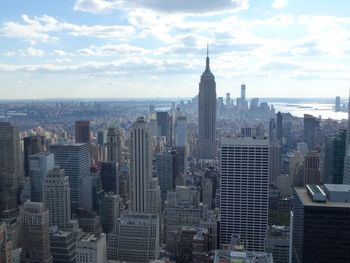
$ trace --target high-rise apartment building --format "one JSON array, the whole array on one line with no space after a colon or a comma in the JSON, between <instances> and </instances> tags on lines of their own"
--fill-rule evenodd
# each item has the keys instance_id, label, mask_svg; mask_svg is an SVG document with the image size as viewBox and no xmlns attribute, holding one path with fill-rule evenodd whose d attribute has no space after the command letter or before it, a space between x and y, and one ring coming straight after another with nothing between
<instances>
[{"instance_id":1,"label":"high-rise apartment building","mask_svg":"<svg viewBox=\"0 0 350 263\"><path fill-rule=\"evenodd\" d=\"M49 231L49 210L45 208L43 203L39 202L28 202L30 201L24 203L22 208L20 212L21 220L22 248L21 257L21 263L32 263L36 262L45 263L52 263L52 256L50 252Z\"/></svg>"},{"instance_id":2,"label":"high-rise apartment building","mask_svg":"<svg viewBox=\"0 0 350 263\"><path fill-rule=\"evenodd\" d=\"M19 131L18 131L17 127L7 122L0 122L0 210L1 214L4 210L16 209L19 201L20 182L21 182L23 177L21 152Z\"/></svg>"},{"instance_id":3,"label":"high-rise apartment building","mask_svg":"<svg viewBox=\"0 0 350 263\"><path fill-rule=\"evenodd\" d=\"M251 137L237 138L231 138L223 137L221 140L221 153L220 160L221 164L220 189L220 211L221 215L220 228L220 246L230 244L232 234L238 234L241 238L242 243L247 250L252 251L264 251L268 220L268 199L269 177L269 141L266 139L255 139Z\"/></svg>"},{"instance_id":4,"label":"high-rise apartment building","mask_svg":"<svg viewBox=\"0 0 350 263\"><path fill-rule=\"evenodd\" d=\"M24 168L25 176L28 177L29 175L29 158L30 156L44 151L45 149L45 140L43 136L31 136L23 138L24 156Z\"/></svg>"},{"instance_id":5,"label":"high-rise apartment building","mask_svg":"<svg viewBox=\"0 0 350 263\"><path fill-rule=\"evenodd\" d=\"M149 210L149 199L150 182L152 175L152 167L151 146L150 135L148 125L145 120L140 116L133 125L131 130L130 145L130 168L129 185L130 205L131 211L139 213L147 213Z\"/></svg>"},{"instance_id":6,"label":"high-rise apartment building","mask_svg":"<svg viewBox=\"0 0 350 263\"><path fill-rule=\"evenodd\" d=\"M216 156L216 118L217 114L216 105L217 98L216 91L216 85L215 78L210 69L210 64L208 52L207 51L206 66L205 70L201 76L201 79L199 84L198 105L198 125L199 129L198 140L198 159L214 159Z\"/></svg>"},{"instance_id":7,"label":"high-rise apartment building","mask_svg":"<svg viewBox=\"0 0 350 263\"><path fill-rule=\"evenodd\" d=\"M50 226L64 227L71 218L70 195L69 179L65 175L65 171L56 167L49 171L44 181L43 186L43 200L45 207L49 209Z\"/></svg>"},{"instance_id":8,"label":"high-rise apartment building","mask_svg":"<svg viewBox=\"0 0 350 263\"><path fill-rule=\"evenodd\" d=\"M29 167L30 189L30 200L33 202L43 202L43 183L49 171L54 168L54 155L47 152L43 152L29 156Z\"/></svg>"},{"instance_id":9,"label":"high-rise apartment building","mask_svg":"<svg viewBox=\"0 0 350 263\"><path fill-rule=\"evenodd\" d=\"M59 166L60 168L65 170L65 175L68 176L69 180L71 199L71 210L73 214L79 206L79 191L78 187L79 183L79 178L90 174L89 167L90 169L89 160L89 148L88 144L82 143L77 143L75 144L68 144L50 145L49 149L51 153L55 154L55 165Z\"/></svg>"},{"instance_id":10,"label":"high-rise apartment building","mask_svg":"<svg viewBox=\"0 0 350 263\"><path fill-rule=\"evenodd\" d=\"M82 120L80 121L76 121L75 124L75 142L78 143L85 143L90 144L90 121L86 120Z\"/></svg>"}]
</instances>

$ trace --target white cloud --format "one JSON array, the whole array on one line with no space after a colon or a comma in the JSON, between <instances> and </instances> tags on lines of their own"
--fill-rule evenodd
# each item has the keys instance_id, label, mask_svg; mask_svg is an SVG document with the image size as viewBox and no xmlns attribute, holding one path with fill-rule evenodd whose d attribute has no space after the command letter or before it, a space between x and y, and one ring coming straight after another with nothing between
<instances>
[{"instance_id":1,"label":"white cloud","mask_svg":"<svg viewBox=\"0 0 350 263\"><path fill-rule=\"evenodd\" d=\"M15 52L13 51L7 52L3 54L6 56L11 57L15 56L28 57L39 57L45 55L45 51L31 47L29 47L25 49L20 49Z\"/></svg>"},{"instance_id":2,"label":"white cloud","mask_svg":"<svg viewBox=\"0 0 350 263\"><path fill-rule=\"evenodd\" d=\"M45 15L41 17L36 17L31 18L26 15L22 15L22 23L10 21L4 22L0 29L0 36L12 38L16 38L35 44L38 42L56 42L59 38L52 34L65 32L69 35L86 37L105 38L116 38L120 40L128 38L134 31L134 27L129 25L95 25L89 26L70 23L60 21L53 17Z\"/></svg>"},{"instance_id":3,"label":"white cloud","mask_svg":"<svg viewBox=\"0 0 350 263\"><path fill-rule=\"evenodd\" d=\"M90 47L82 49L77 50L77 53L82 55L93 56L125 56L127 53L127 56L131 56L136 55L140 56L145 55L150 52L148 50L135 46L127 44L108 44L101 46L91 45Z\"/></svg>"},{"instance_id":4,"label":"white cloud","mask_svg":"<svg viewBox=\"0 0 350 263\"><path fill-rule=\"evenodd\" d=\"M74 10L79 11L90 12L95 14L102 13L107 13L121 9L127 9L144 8L167 13L190 13L194 14L199 13L212 13L226 11L236 11L248 8L249 6L249 0L175 0L76 0L74 7Z\"/></svg>"},{"instance_id":5,"label":"white cloud","mask_svg":"<svg viewBox=\"0 0 350 263\"><path fill-rule=\"evenodd\" d=\"M274 0L272 4L271 3L271 7L278 9L284 8L284 7L288 5L288 1L286 0Z\"/></svg>"}]
</instances>

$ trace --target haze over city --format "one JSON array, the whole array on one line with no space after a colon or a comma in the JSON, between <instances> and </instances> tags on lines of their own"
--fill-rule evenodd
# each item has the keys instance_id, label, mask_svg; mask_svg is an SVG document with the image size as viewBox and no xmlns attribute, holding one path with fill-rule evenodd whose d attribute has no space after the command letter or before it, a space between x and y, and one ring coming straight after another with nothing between
<instances>
[{"instance_id":1,"label":"haze over city","mask_svg":"<svg viewBox=\"0 0 350 263\"><path fill-rule=\"evenodd\" d=\"M215 72L218 97L230 91L232 97L239 97L240 84L245 83L249 91L246 97L332 97L336 94L344 97L348 95L350 62L350 19L348 15L348 0L333 1L299 0L294 1L282 0L261 1L255 0L183 1L145 0L77 0L47 1L43 0L29 1L14 0L1 3L0 20L0 74L2 99L75 98L154 98L158 97L177 98L192 98L198 93L198 76L202 71L208 43L211 60L211 68Z\"/></svg>"}]
</instances>

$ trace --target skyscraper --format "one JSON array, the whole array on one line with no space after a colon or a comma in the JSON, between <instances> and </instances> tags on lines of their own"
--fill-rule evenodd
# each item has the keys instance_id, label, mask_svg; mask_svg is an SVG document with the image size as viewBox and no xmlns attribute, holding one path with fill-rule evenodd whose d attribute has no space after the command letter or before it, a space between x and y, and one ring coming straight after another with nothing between
<instances>
[{"instance_id":1,"label":"skyscraper","mask_svg":"<svg viewBox=\"0 0 350 263\"><path fill-rule=\"evenodd\" d=\"M167 191L174 189L174 185L175 179L176 174L174 174L174 156L169 152L165 152L167 153L160 153L156 155L156 171L159 182L162 200L166 200Z\"/></svg>"},{"instance_id":2,"label":"skyscraper","mask_svg":"<svg viewBox=\"0 0 350 263\"><path fill-rule=\"evenodd\" d=\"M34 263L32 262L50 263L52 262L52 257L50 252L49 233L49 212L47 208L45 208L43 203L39 202L29 202L29 201L25 203L21 209L21 215L22 243L21 262L24 263Z\"/></svg>"},{"instance_id":3,"label":"skyscraper","mask_svg":"<svg viewBox=\"0 0 350 263\"><path fill-rule=\"evenodd\" d=\"M221 153L220 200L220 210L221 214L220 229L220 246L230 244L232 234L238 234L241 238L242 243L247 250L252 251L264 251L268 220L268 201L269 167L269 143L267 139L255 139L251 137L237 138L229 138L223 137L221 140Z\"/></svg>"},{"instance_id":4,"label":"skyscraper","mask_svg":"<svg viewBox=\"0 0 350 263\"><path fill-rule=\"evenodd\" d=\"M282 142L283 136L283 117L281 112L278 112L277 115L277 138L280 144L281 146L283 142L283 140Z\"/></svg>"},{"instance_id":5,"label":"skyscraper","mask_svg":"<svg viewBox=\"0 0 350 263\"><path fill-rule=\"evenodd\" d=\"M186 116L180 116L177 116L175 124L175 146L180 147L186 147L187 143L187 120Z\"/></svg>"},{"instance_id":6,"label":"skyscraper","mask_svg":"<svg viewBox=\"0 0 350 263\"><path fill-rule=\"evenodd\" d=\"M158 129L158 135L166 137L166 141L168 146L172 146L172 118L169 114L168 112L157 112L156 114Z\"/></svg>"},{"instance_id":7,"label":"skyscraper","mask_svg":"<svg viewBox=\"0 0 350 263\"><path fill-rule=\"evenodd\" d=\"M324 166L324 183L341 184L343 183L344 163L345 152L346 138L346 130L339 130L334 136L330 137L326 137L325 149Z\"/></svg>"},{"instance_id":8,"label":"skyscraper","mask_svg":"<svg viewBox=\"0 0 350 263\"><path fill-rule=\"evenodd\" d=\"M19 133L17 127L7 122L0 122L0 210L1 214L4 210L14 209L18 207L17 206L19 199L20 183L23 177L21 152L20 145L20 140Z\"/></svg>"},{"instance_id":9,"label":"skyscraper","mask_svg":"<svg viewBox=\"0 0 350 263\"><path fill-rule=\"evenodd\" d=\"M107 138L107 161L112 162L118 162L119 166L121 162L122 140L120 130L117 128L113 128L113 127L108 129Z\"/></svg>"},{"instance_id":10,"label":"skyscraper","mask_svg":"<svg viewBox=\"0 0 350 263\"><path fill-rule=\"evenodd\" d=\"M45 141L43 136L28 136L30 137L26 137L23 139L24 147L24 166L25 176L28 177L29 175L29 158L30 156L44 151L45 147Z\"/></svg>"},{"instance_id":11,"label":"skyscraper","mask_svg":"<svg viewBox=\"0 0 350 263\"><path fill-rule=\"evenodd\" d=\"M82 143L75 143L77 144L55 145L50 145L49 149L51 153L55 154L55 165L60 166L60 168L65 170L65 175L68 176L69 180L71 199L71 210L73 214L79 206L79 192L78 188L79 182L79 178L90 174L89 167L89 149L88 144Z\"/></svg>"},{"instance_id":12,"label":"skyscraper","mask_svg":"<svg viewBox=\"0 0 350 263\"><path fill-rule=\"evenodd\" d=\"M207 50L206 65L205 70L201 76L201 79L199 84L198 105L198 123L199 127L198 142L198 146L199 150L198 155L199 159L214 159L216 155L216 102L217 98L216 91L216 85L215 78L210 69L210 65L209 56Z\"/></svg>"},{"instance_id":13,"label":"skyscraper","mask_svg":"<svg viewBox=\"0 0 350 263\"><path fill-rule=\"evenodd\" d=\"M86 120L82 120L80 121L76 121L75 124L75 142L78 143L85 143L90 144L90 121Z\"/></svg>"},{"instance_id":14,"label":"skyscraper","mask_svg":"<svg viewBox=\"0 0 350 263\"><path fill-rule=\"evenodd\" d=\"M106 142L107 144L107 131L103 129L99 129L101 130L98 130L97 135L97 141L100 146L103 146Z\"/></svg>"},{"instance_id":15,"label":"skyscraper","mask_svg":"<svg viewBox=\"0 0 350 263\"><path fill-rule=\"evenodd\" d=\"M340 96L336 96L335 103L335 111L338 112L340 111L341 104L340 100Z\"/></svg>"},{"instance_id":16,"label":"skyscraper","mask_svg":"<svg viewBox=\"0 0 350 263\"><path fill-rule=\"evenodd\" d=\"M292 228L292 242L293 262L304 263L314 262L323 263L333 262L342 263L350 262L350 255L349 251L350 243L350 186L346 185L338 185L326 184L322 187L318 185L308 185L307 188L295 188L293 201Z\"/></svg>"},{"instance_id":17,"label":"skyscraper","mask_svg":"<svg viewBox=\"0 0 350 263\"><path fill-rule=\"evenodd\" d=\"M313 116L308 114L304 114L304 142L308 144L308 146L309 150L313 150L315 146L315 129L318 128L319 128L319 120Z\"/></svg>"},{"instance_id":18,"label":"skyscraper","mask_svg":"<svg viewBox=\"0 0 350 263\"><path fill-rule=\"evenodd\" d=\"M320 155L318 152L314 151L310 151L305 155L304 168L304 185L311 184L321 184L322 178L321 179L320 164Z\"/></svg>"},{"instance_id":19,"label":"skyscraper","mask_svg":"<svg viewBox=\"0 0 350 263\"><path fill-rule=\"evenodd\" d=\"M49 171L54 168L54 155L47 152L43 152L29 156L29 167L30 189L30 200L33 202L43 202L43 183Z\"/></svg>"},{"instance_id":20,"label":"skyscraper","mask_svg":"<svg viewBox=\"0 0 350 263\"><path fill-rule=\"evenodd\" d=\"M132 211L139 213L145 213L149 211L149 199L150 182L152 175L152 169L151 146L150 135L148 125L143 117L138 117L136 122L133 125L131 130L130 145L130 170L129 183L130 205Z\"/></svg>"},{"instance_id":21,"label":"skyscraper","mask_svg":"<svg viewBox=\"0 0 350 263\"><path fill-rule=\"evenodd\" d=\"M65 175L65 171L56 167L49 171L45 179L43 186L43 200L45 207L49 209L50 226L64 227L71 218L70 196L69 179Z\"/></svg>"}]
</instances>

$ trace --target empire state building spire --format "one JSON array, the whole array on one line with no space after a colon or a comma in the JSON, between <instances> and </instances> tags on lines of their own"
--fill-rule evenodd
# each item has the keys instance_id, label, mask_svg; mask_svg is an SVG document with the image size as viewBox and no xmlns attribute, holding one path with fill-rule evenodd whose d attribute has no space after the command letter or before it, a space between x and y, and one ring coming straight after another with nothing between
<instances>
[{"instance_id":1,"label":"empire state building spire","mask_svg":"<svg viewBox=\"0 0 350 263\"><path fill-rule=\"evenodd\" d=\"M216 88L215 77L210 70L209 51L208 45L207 48L206 67L201 77L199 85L198 104L198 124L199 128L198 141L198 159L215 159L217 151L216 140L216 102L217 98L216 93Z\"/></svg>"},{"instance_id":2,"label":"empire state building spire","mask_svg":"<svg viewBox=\"0 0 350 263\"><path fill-rule=\"evenodd\" d=\"M207 43L207 50L206 65L205 72L203 73L211 73L210 69L210 65L209 52L209 46Z\"/></svg>"}]
</instances>

